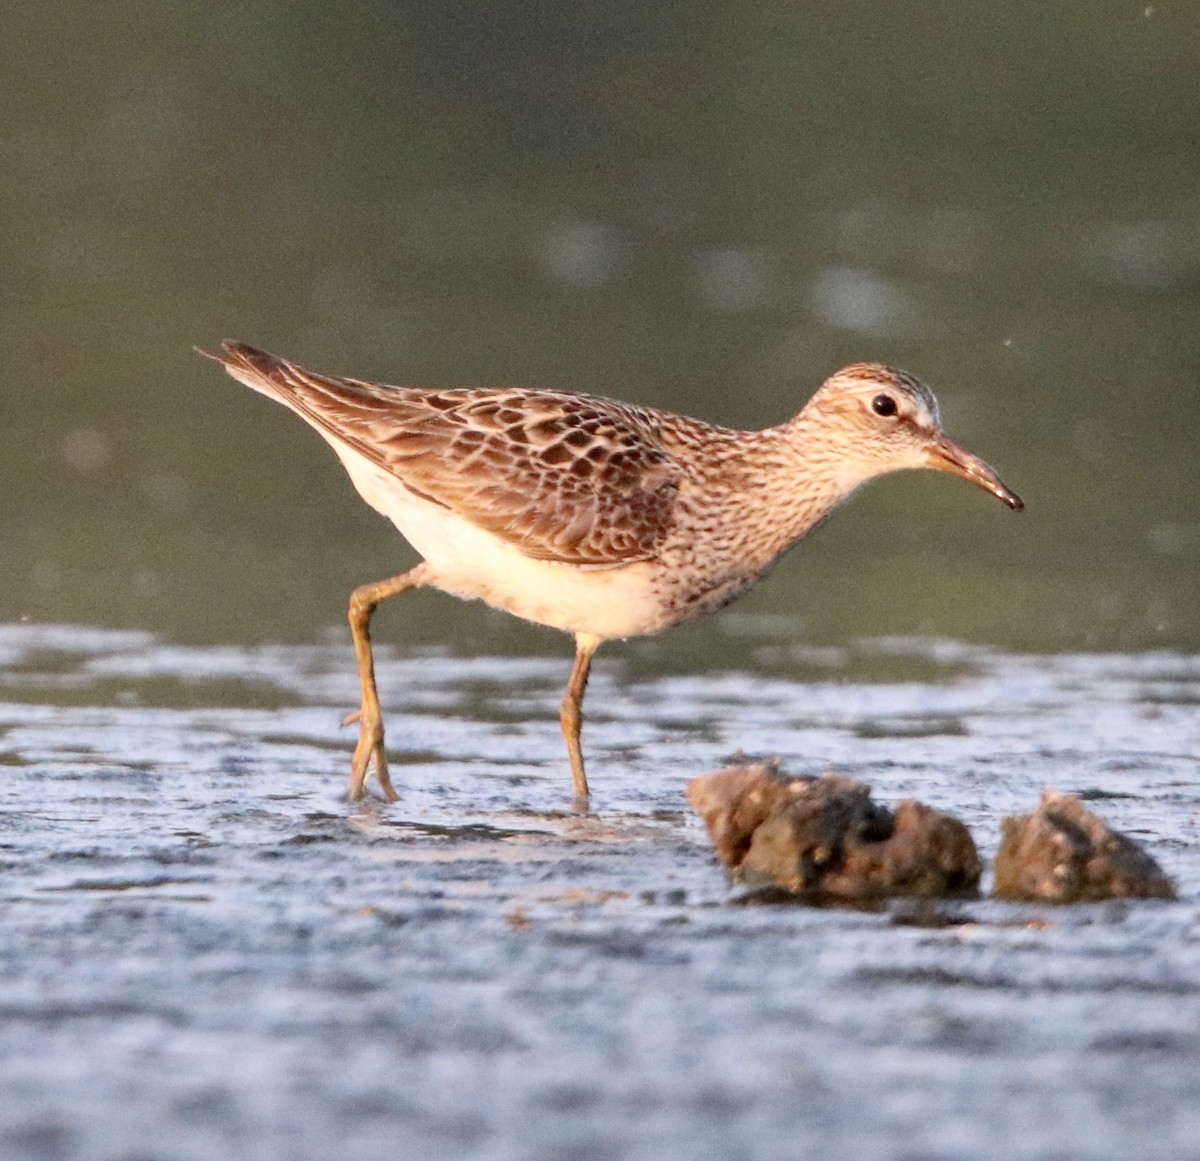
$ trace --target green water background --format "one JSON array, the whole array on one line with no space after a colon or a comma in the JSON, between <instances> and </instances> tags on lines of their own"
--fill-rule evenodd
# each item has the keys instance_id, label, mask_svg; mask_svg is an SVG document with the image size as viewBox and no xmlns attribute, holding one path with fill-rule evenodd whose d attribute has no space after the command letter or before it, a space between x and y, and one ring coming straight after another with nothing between
<instances>
[{"instance_id":1,"label":"green water background","mask_svg":"<svg viewBox=\"0 0 1200 1161\"><path fill-rule=\"evenodd\" d=\"M423 385L536 384L603 393L751 427L783 420L839 364L870 358L898 363L936 386L950 432L994 464L1029 505L1021 517L948 477L914 473L873 486L738 607L743 614L797 616L813 641L914 632L1038 650L1200 646L1200 5L1086 0L896 4L875 0L798 3L112 3L96 7L55 1L7 4L0 14L0 271L4 366L0 411L0 617L150 628L190 642L309 638L339 624L349 588L408 566L413 554L355 495L335 459L312 431L191 354L227 336L249 340L323 370ZM557 649L553 635L436 594L416 594L386 619L394 639L498 649ZM676 639L692 663L722 662L729 638L697 626Z\"/></svg>"}]
</instances>

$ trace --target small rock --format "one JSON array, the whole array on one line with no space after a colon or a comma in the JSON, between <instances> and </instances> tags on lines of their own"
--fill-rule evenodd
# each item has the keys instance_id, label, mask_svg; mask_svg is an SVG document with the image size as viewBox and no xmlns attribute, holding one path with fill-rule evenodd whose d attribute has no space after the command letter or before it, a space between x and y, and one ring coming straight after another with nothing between
<instances>
[{"instance_id":1,"label":"small rock","mask_svg":"<svg viewBox=\"0 0 1200 1161\"><path fill-rule=\"evenodd\" d=\"M1072 903L1127 897L1176 899L1173 882L1146 851L1132 839L1109 828L1101 818L1087 810L1079 797L1046 789L1036 810L1030 815L1002 819L1002 842L996 857L993 896L1004 899Z\"/></svg>"},{"instance_id":2,"label":"small rock","mask_svg":"<svg viewBox=\"0 0 1200 1161\"><path fill-rule=\"evenodd\" d=\"M901 802L894 813L871 801L869 787L837 775L791 779L774 765L753 764L720 771L694 779L686 788L689 801L706 822L718 856L735 880L753 888L780 887L793 893L847 901L871 900L900 895L930 897L974 892L978 885L982 867L967 827L954 819L914 801Z\"/></svg>"}]
</instances>

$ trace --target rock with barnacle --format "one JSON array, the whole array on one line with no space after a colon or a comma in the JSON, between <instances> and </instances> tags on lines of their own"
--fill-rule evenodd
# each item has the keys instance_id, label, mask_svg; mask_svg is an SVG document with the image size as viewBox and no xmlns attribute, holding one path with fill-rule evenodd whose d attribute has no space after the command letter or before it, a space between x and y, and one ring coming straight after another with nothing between
<instances>
[{"instance_id":1,"label":"rock with barnacle","mask_svg":"<svg viewBox=\"0 0 1200 1161\"><path fill-rule=\"evenodd\" d=\"M993 894L1002 899L1070 903L1130 897L1176 899L1175 886L1153 858L1130 838L1113 830L1075 796L1047 789L1033 814L1002 820L1002 842L996 857Z\"/></svg>"},{"instance_id":2,"label":"rock with barnacle","mask_svg":"<svg viewBox=\"0 0 1200 1161\"><path fill-rule=\"evenodd\" d=\"M688 799L707 824L718 858L726 865L733 880L754 889L772 887L819 900L866 901L895 896L929 897L975 893L981 874L980 860L968 829L957 820L912 800L900 803L894 812L872 801L868 786L834 774L791 779L774 764L752 764L729 768L694 779L687 787Z\"/></svg>"}]
</instances>

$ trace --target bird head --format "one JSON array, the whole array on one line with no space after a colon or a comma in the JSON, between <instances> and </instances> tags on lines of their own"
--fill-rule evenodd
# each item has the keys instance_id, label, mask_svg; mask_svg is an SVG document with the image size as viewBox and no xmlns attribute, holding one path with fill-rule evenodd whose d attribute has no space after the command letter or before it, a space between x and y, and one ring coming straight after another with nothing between
<instances>
[{"instance_id":1,"label":"bird head","mask_svg":"<svg viewBox=\"0 0 1200 1161\"><path fill-rule=\"evenodd\" d=\"M880 364L862 363L842 368L824 383L796 418L809 431L809 447L822 446L845 467L846 475L861 482L887 472L906 469L927 468L951 473L993 494L1015 511L1023 508L1023 501L1004 484L992 467L954 441L941 428L938 402L928 387L906 372Z\"/></svg>"}]
</instances>

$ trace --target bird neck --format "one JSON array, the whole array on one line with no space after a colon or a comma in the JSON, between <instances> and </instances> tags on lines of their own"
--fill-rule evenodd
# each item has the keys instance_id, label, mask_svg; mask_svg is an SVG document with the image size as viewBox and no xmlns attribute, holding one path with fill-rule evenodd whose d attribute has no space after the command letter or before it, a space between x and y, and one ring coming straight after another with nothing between
<instances>
[{"instance_id":1,"label":"bird neck","mask_svg":"<svg viewBox=\"0 0 1200 1161\"><path fill-rule=\"evenodd\" d=\"M727 559L739 575L756 575L831 515L871 473L846 467L854 461L828 447L828 439L811 423L792 421L782 426L751 433L730 431L698 464L701 477L696 488L685 488L680 495L680 503L693 510L688 525L722 529L720 536L709 540L710 551Z\"/></svg>"},{"instance_id":2,"label":"bird neck","mask_svg":"<svg viewBox=\"0 0 1200 1161\"><path fill-rule=\"evenodd\" d=\"M795 418L772 431L777 449L765 486L773 492L773 502L785 516L781 522L791 531L789 543L800 538L826 519L859 488L877 473L873 466L865 462L817 416L801 411Z\"/></svg>"}]
</instances>

